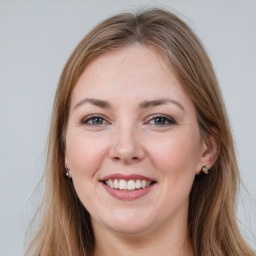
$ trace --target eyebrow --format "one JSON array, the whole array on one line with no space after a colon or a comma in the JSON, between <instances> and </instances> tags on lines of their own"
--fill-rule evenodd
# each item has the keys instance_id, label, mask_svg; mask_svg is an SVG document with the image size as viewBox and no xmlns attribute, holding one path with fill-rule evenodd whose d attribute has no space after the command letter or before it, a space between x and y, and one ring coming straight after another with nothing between
<instances>
[{"instance_id":1,"label":"eyebrow","mask_svg":"<svg viewBox=\"0 0 256 256\"><path fill-rule=\"evenodd\" d=\"M106 101L97 99L89 98L85 98L81 100L74 106L74 110L78 108L80 106L86 103L90 103L90 104L98 106L98 107L111 109L112 107L110 103Z\"/></svg>"},{"instance_id":2,"label":"eyebrow","mask_svg":"<svg viewBox=\"0 0 256 256\"><path fill-rule=\"evenodd\" d=\"M174 104L180 108L181 110L185 111L184 107L178 102L172 99L166 98L160 98L162 99L158 99L149 101L144 101L141 103L139 105L140 108L146 108L153 107L161 105L164 105L170 103Z\"/></svg>"},{"instance_id":3,"label":"eyebrow","mask_svg":"<svg viewBox=\"0 0 256 256\"><path fill-rule=\"evenodd\" d=\"M139 104L139 108L142 109L144 109L161 105L170 104L168 103L174 104L182 110L185 111L184 107L178 102L172 99L166 98L159 98L161 99L157 99L148 101L144 101ZM73 110L77 109L80 106L84 104L89 103L96 106L103 108L112 109L112 106L110 102L102 100L91 98L85 98L81 100L75 105Z\"/></svg>"}]
</instances>

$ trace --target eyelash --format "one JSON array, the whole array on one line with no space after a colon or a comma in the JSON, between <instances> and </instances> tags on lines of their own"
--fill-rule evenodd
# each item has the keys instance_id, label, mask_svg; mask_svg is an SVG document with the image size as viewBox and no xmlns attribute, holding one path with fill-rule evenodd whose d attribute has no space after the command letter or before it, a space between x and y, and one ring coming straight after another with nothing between
<instances>
[{"instance_id":1,"label":"eyelash","mask_svg":"<svg viewBox=\"0 0 256 256\"><path fill-rule=\"evenodd\" d=\"M92 124L94 123L90 124L87 122L92 121L96 119L100 119L106 122L105 117L100 115L90 115L86 117L81 120L81 124L84 125L99 126L104 124Z\"/></svg>"},{"instance_id":2,"label":"eyelash","mask_svg":"<svg viewBox=\"0 0 256 256\"><path fill-rule=\"evenodd\" d=\"M152 121L158 119L163 119L165 123L167 120L168 124L164 123L166 124L158 125L154 123L153 125L160 126L165 126L163 127L167 126L177 124L175 120L172 118L168 116L162 114L158 114L151 116L149 121Z\"/></svg>"},{"instance_id":3,"label":"eyelash","mask_svg":"<svg viewBox=\"0 0 256 256\"><path fill-rule=\"evenodd\" d=\"M100 115L90 115L82 119L80 123L83 125L97 126L101 126L107 124L107 121L106 121L104 116ZM148 123L157 119L162 119L165 123L167 120L168 124L153 124L151 125L155 125L159 127L161 126L164 127L171 125L177 124L175 120L172 118L168 116L161 114L157 114L149 117L151 118L146 122ZM97 124L89 123L89 122L94 120L97 119L101 120L106 123Z\"/></svg>"}]
</instances>

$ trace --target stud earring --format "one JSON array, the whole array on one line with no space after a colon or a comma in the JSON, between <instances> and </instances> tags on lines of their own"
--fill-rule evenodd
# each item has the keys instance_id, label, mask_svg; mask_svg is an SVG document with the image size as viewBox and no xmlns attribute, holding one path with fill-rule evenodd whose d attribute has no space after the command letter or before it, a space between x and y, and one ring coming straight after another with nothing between
<instances>
[{"instance_id":1,"label":"stud earring","mask_svg":"<svg viewBox=\"0 0 256 256\"><path fill-rule=\"evenodd\" d=\"M65 177L67 178L71 178L70 171L70 170L66 165L65 168Z\"/></svg>"},{"instance_id":2,"label":"stud earring","mask_svg":"<svg viewBox=\"0 0 256 256\"><path fill-rule=\"evenodd\" d=\"M203 172L206 174L210 173L209 172L208 168L205 166L203 166L201 170Z\"/></svg>"}]
</instances>

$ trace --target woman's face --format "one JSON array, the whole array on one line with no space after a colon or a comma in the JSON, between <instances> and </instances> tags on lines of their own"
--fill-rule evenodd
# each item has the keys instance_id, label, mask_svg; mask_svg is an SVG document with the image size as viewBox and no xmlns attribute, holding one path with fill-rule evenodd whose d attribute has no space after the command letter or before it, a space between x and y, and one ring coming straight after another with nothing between
<instances>
[{"instance_id":1,"label":"woman's face","mask_svg":"<svg viewBox=\"0 0 256 256\"><path fill-rule=\"evenodd\" d=\"M103 54L97 58L85 69L72 92L70 113L66 137L66 144L65 161L70 171L76 191L82 203L91 215L92 224L95 229L113 231L125 234L145 234L149 232L153 233L164 227L186 225L189 195L195 175L200 172L201 167L206 164L204 160L205 143L201 140L194 106L191 101L184 93L174 75L159 54L151 48L140 46L131 46Z\"/></svg>"}]
</instances>

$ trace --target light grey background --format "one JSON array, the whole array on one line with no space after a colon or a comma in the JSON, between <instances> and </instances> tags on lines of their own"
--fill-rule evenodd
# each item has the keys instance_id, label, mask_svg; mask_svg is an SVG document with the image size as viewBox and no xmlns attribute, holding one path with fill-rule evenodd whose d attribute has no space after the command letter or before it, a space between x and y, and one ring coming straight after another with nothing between
<instances>
[{"instance_id":1,"label":"light grey background","mask_svg":"<svg viewBox=\"0 0 256 256\"><path fill-rule=\"evenodd\" d=\"M0 170L1 174L0 197L0 256L13 256L22 255L24 238L25 233L34 211L39 202L40 193L32 196L42 173L44 162L44 149L49 124L52 101L60 73L69 55L80 40L94 25L105 18L122 11L132 11L139 7L155 6L160 7L167 7L177 13L191 26L204 43L213 62L224 96L229 114L235 140L242 180L250 195L243 189L240 198L238 216L241 221L241 229L251 245L255 248L256 222L255 204L256 194L256 152L255 148L256 138L256 1L243 0L187 1L178 0L174 1L121 0L97 1L4 1L0 1Z\"/></svg>"}]
</instances>

